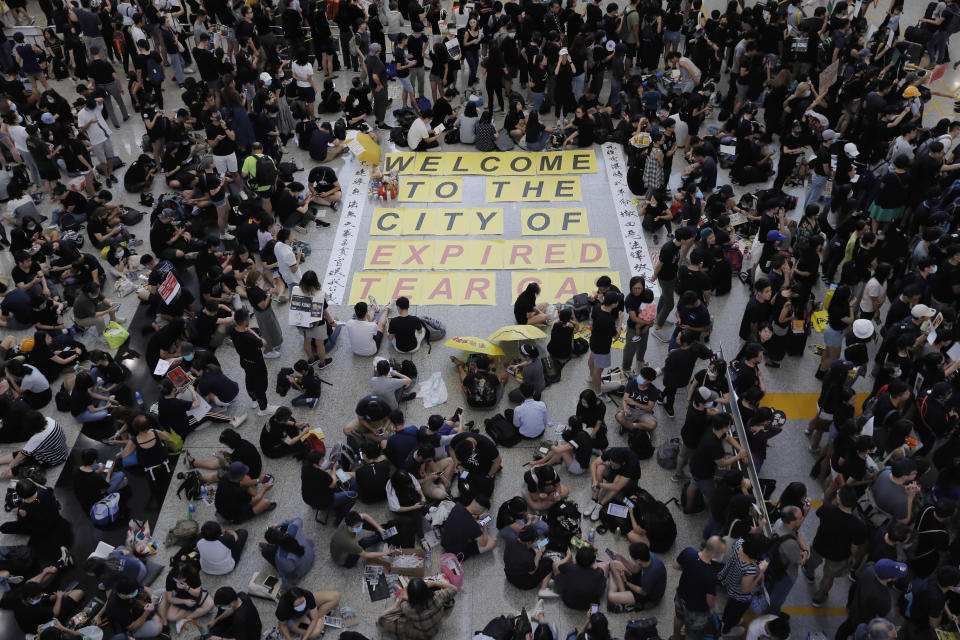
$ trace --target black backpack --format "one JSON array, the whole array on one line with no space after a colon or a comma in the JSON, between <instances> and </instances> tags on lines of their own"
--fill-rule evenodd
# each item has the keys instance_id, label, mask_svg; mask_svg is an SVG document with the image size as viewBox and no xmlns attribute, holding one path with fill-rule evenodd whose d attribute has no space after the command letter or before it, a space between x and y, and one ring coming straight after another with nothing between
<instances>
[{"instance_id":1,"label":"black backpack","mask_svg":"<svg viewBox=\"0 0 960 640\"><path fill-rule=\"evenodd\" d=\"M673 517L668 507L668 502L675 502L677 499L672 499L666 503L658 500L645 490L637 488L637 499L635 503L635 515L640 526L646 530L650 544L650 549L656 553L665 553L673 544L677 535L677 527Z\"/></svg>"},{"instance_id":2,"label":"black backpack","mask_svg":"<svg viewBox=\"0 0 960 640\"><path fill-rule=\"evenodd\" d=\"M62 384L60 389L55 396L55 403L58 410L62 412L66 412L70 410L71 399L71 395Z\"/></svg>"},{"instance_id":3,"label":"black backpack","mask_svg":"<svg viewBox=\"0 0 960 640\"><path fill-rule=\"evenodd\" d=\"M790 539L794 539L794 535L782 535L777 537L773 540L766 553L769 564L765 575L771 579L774 583L787 574L788 563L784 561L782 554L780 552L780 548L784 542Z\"/></svg>"},{"instance_id":4,"label":"black backpack","mask_svg":"<svg viewBox=\"0 0 960 640\"><path fill-rule=\"evenodd\" d=\"M291 385L289 378L295 371L289 367L284 367L277 373L276 386L276 394L283 397L289 392Z\"/></svg>"},{"instance_id":5,"label":"black backpack","mask_svg":"<svg viewBox=\"0 0 960 640\"><path fill-rule=\"evenodd\" d=\"M398 147L408 147L407 136L408 131L401 126L396 126L390 129L389 140Z\"/></svg>"},{"instance_id":6,"label":"black backpack","mask_svg":"<svg viewBox=\"0 0 960 640\"><path fill-rule=\"evenodd\" d=\"M179 486L176 493L177 497L180 498L185 496L188 501L192 501L200 498L201 494L202 478L198 471L193 470L185 473Z\"/></svg>"},{"instance_id":7,"label":"black backpack","mask_svg":"<svg viewBox=\"0 0 960 640\"><path fill-rule=\"evenodd\" d=\"M261 154L256 157L255 171L256 171L255 181L258 186L272 186L275 182L278 174L276 166L272 158L265 154Z\"/></svg>"},{"instance_id":8,"label":"black backpack","mask_svg":"<svg viewBox=\"0 0 960 640\"><path fill-rule=\"evenodd\" d=\"M548 385L556 383L561 380L561 364L552 357L548 356L541 358L545 380Z\"/></svg>"},{"instance_id":9,"label":"black backpack","mask_svg":"<svg viewBox=\"0 0 960 640\"><path fill-rule=\"evenodd\" d=\"M346 137L347 124L344 118L340 118L336 120L333 126L333 132L335 137L339 140L343 141Z\"/></svg>"},{"instance_id":10,"label":"black backpack","mask_svg":"<svg viewBox=\"0 0 960 640\"><path fill-rule=\"evenodd\" d=\"M485 429L487 433L498 445L506 447L512 447L519 443L522 439L519 432L510 421L505 418L500 412L494 416L485 420Z\"/></svg>"},{"instance_id":11,"label":"black backpack","mask_svg":"<svg viewBox=\"0 0 960 640\"><path fill-rule=\"evenodd\" d=\"M495 406L497 399L497 390L493 383L484 376L480 375L475 377L475 385L470 387L467 392L467 403L472 407L482 408Z\"/></svg>"},{"instance_id":12,"label":"black backpack","mask_svg":"<svg viewBox=\"0 0 960 640\"><path fill-rule=\"evenodd\" d=\"M636 454L639 459L644 460L653 457L655 450L649 432L644 430L636 429L629 432L628 445L631 450Z\"/></svg>"},{"instance_id":13,"label":"black backpack","mask_svg":"<svg viewBox=\"0 0 960 640\"><path fill-rule=\"evenodd\" d=\"M547 549L561 553L566 553L569 549L572 538L581 535L580 519L581 515L577 505L567 499L552 506L548 511L545 517L548 527L548 541Z\"/></svg>"}]
</instances>

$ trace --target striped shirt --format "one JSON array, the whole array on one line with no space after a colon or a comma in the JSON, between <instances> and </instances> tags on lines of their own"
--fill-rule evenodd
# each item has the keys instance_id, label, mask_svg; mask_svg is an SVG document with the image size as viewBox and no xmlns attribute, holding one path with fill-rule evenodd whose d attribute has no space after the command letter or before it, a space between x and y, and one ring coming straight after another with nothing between
<instances>
[{"instance_id":1,"label":"striped shirt","mask_svg":"<svg viewBox=\"0 0 960 640\"><path fill-rule=\"evenodd\" d=\"M66 441L66 435L62 428L54 419L46 417L47 426L41 431L30 437L22 448L22 453L47 466L54 466L63 463L69 455L69 448Z\"/></svg>"},{"instance_id":2,"label":"striped shirt","mask_svg":"<svg viewBox=\"0 0 960 640\"><path fill-rule=\"evenodd\" d=\"M750 599L750 593L741 592L742 581L744 577L755 575L759 573L759 568L755 563L742 561L739 552L744 542L742 538L734 541L729 559L718 575L718 580L726 589L730 598L740 601L746 601Z\"/></svg>"}]
</instances>

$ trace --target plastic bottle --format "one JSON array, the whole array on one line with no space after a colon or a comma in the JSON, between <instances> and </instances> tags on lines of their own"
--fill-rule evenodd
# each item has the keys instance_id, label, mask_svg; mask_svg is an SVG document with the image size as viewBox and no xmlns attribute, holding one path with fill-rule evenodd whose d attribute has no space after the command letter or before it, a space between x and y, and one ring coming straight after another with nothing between
<instances>
[{"instance_id":1,"label":"plastic bottle","mask_svg":"<svg viewBox=\"0 0 960 640\"><path fill-rule=\"evenodd\" d=\"M195 515L196 509L194 502L190 501L188 505L187 516L187 520L193 520Z\"/></svg>"},{"instance_id":2,"label":"plastic bottle","mask_svg":"<svg viewBox=\"0 0 960 640\"><path fill-rule=\"evenodd\" d=\"M135 401L138 407L142 409L143 409L144 405L144 403L141 395L139 391L135 391Z\"/></svg>"},{"instance_id":3,"label":"plastic bottle","mask_svg":"<svg viewBox=\"0 0 960 640\"><path fill-rule=\"evenodd\" d=\"M208 496L206 486L202 484L201 487L200 491L201 499L204 503L209 505Z\"/></svg>"},{"instance_id":4,"label":"plastic bottle","mask_svg":"<svg viewBox=\"0 0 960 640\"><path fill-rule=\"evenodd\" d=\"M588 541L591 545L594 542L596 533L596 528L592 527L588 535Z\"/></svg>"}]
</instances>

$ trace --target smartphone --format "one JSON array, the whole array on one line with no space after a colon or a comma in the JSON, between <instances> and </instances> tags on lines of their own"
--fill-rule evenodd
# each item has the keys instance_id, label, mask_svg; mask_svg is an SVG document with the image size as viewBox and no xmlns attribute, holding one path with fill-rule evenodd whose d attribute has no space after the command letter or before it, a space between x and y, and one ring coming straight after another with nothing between
<instances>
[{"instance_id":1,"label":"smartphone","mask_svg":"<svg viewBox=\"0 0 960 640\"><path fill-rule=\"evenodd\" d=\"M469 474L469 472L468 471L464 471L460 474L460 478L464 480L466 480Z\"/></svg>"},{"instance_id":2,"label":"smartphone","mask_svg":"<svg viewBox=\"0 0 960 640\"><path fill-rule=\"evenodd\" d=\"M398 531L396 527L390 527L381 534L381 539L386 540L396 535Z\"/></svg>"},{"instance_id":3,"label":"smartphone","mask_svg":"<svg viewBox=\"0 0 960 640\"><path fill-rule=\"evenodd\" d=\"M269 484L273 483L274 479L274 477L270 474L264 474L263 480L263 484Z\"/></svg>"},{"instance_id":4,"label":"smartphone","mask_svg":"<svg viewBox=\"0 0 960 640\"><path fill-rule=\"evenodd\" d=\"M545 547L549 542L549 538L544 538L537 542L537 547L541 549Z\"/></svg>"},{"instance_id":5,"label":"smartphone","mask_svg":"<svg viewBox=\"0 0 960 640\"><path fill-rule=\"evenodd\" d=\"M109 460L105 462L104 466L105 470L111 470L114 465L114 460Z\"/></svg>"},{"instance_id":6,"label":"smartphone","mask_svg":"<svg viewBox=\"0 0 960 640\"><path fill-rule=\"evenodd\" d=\"M492 517L488 515L480 520L479 523L481 526L485 526L487 524L492 521Z\"/></svg>"},{"instance_id":7,"label":"smartphone","mask_svg":"<svg viewBox=\"0 0 960 640\"><path fill-rule=\"evenodd\" d=\"M626 507L630 509L634 508L634 503L628 498L623 498L623 502Z\"/></svg>"},{"instance_id":8,"label":"smartphone","mask_svg":"<svg viewBox=\"0 0 960 640\"><path fill-rule=\"evenodd\" d=\"M597 604L592 604L590 608L590 615L592 615L598 613L599 609L599 605Z\"/></svg>"},{"instance_id":9,"label":"smartphone","mask_svg":"<svg viewBox=\"0 0 960 640\"><path fill-rule=\"evenodd\" d=\"M455 411L454 413L453 420L456 421L463 412L465 410L461 407L458 407Z\"/></svg>"},{"instance_id":10,"label":"smartphone","mask_svg":"<svg viewBox=\"0 0 960 640\"><path fill-rule=\"evenodd\" d=\"M335 473L337 477L340 481L345 483L350 481L350 475L345 472L341 469L338 468Z\"/></svg>"},{"instance_id":11,"label":"smartphone","mask_svg":"<svg viewBox=\"0 0 960 640\"><path fill-rule=\"evenodd\" d=\"M608 555L612 561L616 559L616 555L611 549L607 548L606 547L605 552Z\"/></svg>"}]
</instances>

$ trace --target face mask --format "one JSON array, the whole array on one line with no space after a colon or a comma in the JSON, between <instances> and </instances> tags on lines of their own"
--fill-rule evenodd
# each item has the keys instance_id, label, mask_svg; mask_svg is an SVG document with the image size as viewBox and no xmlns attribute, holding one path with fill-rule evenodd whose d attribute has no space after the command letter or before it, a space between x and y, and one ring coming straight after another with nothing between
<instances>
[{"instance_id":1,"label":"face mask","mask_svg":"<svg viewBox=\"0 0 960 640\"><path fill-rule=\"evenodd\" d=\"M514 32L510 32L506 35L512 39L516 37L516 33Z\"/></svg>"},{"instance_id":2,"label":"face mask","mask_svg":"<svg viewBox=\"0 0 960 640\"><path fill-rule=\"evenodd\" d=\"M601 41L601 44L605 44L608 40L608 38L604 36Z\"/></svg>"},{"instance_id":3,"label":"face mask","mask_svg":"<svg viewBox=\"0 0 960 640\"><path fill-rule=\"evenodd\" d=\"M806 98L810 96L812 92L808 91L804 93L803 93L801 97Z\"/></svg>"},{"instance_id":4,"label":"face mask","mask_svg":"<svg viewBox=\"0 0 960 640\"><path fill-rule=\"evenodd\" d=\"M711 379L715 379L717 377L717 373L708 371L707 374Z\"/></svg>"},{"instance_id":5,"label":"face mask","mask_svg":"<svg viewBox=\"0 0 960 640\"><path fill-rule=\"evenodd\" d=\"M220 611L226 611L231 609L232 608L231 605L219 605L218 607Z\"/></svg>"},{"instance_id":6,"label":"face mask","mask_svg":"<svg viewBox=\"0 0 960 640\"><path fill-rule=\"evenodd\" d=\"M647 381L641 376L637 376L636 380L638 384L639 385L643 386L643 385L647 384Z\"/></svg>"},{"instance_id":7,"label":"face mask","mask_svg":"<svg viewBox=\"0 0 960 640\"><path fill-rule=\"evenodd\" d=\"M935 274L936 273L938 269L938 265L933 265L931 269L931 274Z\"/></svg>"},{"instance_id":8,"label":"face mask","mask_svg":"<svg viewBox=\"0 0 960 640\"><path fill-rule=\"evenodd\" d=\"M355 99L353 103L353 106L358 106L359 104L359 100Z\"/></svg>"},{"instance_id":9,"label":"face mask","mask_svg":"<svg viewBox=\"0 0 960 640\"><path fill-rule=\"evenodd\" d=\"M190 355L184 355L183 358L185 361L189 361L188 362L193 360L195 356L192 354Z\"/></svg>"},{"instance_id":10,"label":"face mask","mask_svg":"<svg viewBox=\"0 0 960 640\"><path fill-rule=\"evenodd\" d=\"M703 198L703 194L701 190L698 189L695 194L697 199L701 199Z\"/></svg>"},{"instance_id":11,"label":"face mask","mask_svg":"<svg viewBox=\"0 0 960 640\"><path fill-rule=\"evenodd\" d=\"M139 593L139 589L138 589L128 596L131 599L135 598L138 594Z\"/></svg>"},{"instance_id":12,"label":"face mask","mask_svg":"<svg viewBox=\"0 0 960 640\"><path fill-rule=\"evenodd\" d=\"M18 118L18 123L22 123L24 119L22 115L19 115Z\"/></svg>"},{"instance_id":13,"label":"face mask","mask_svg":"<svg viewBox=\"0 0 960 640\"><path fill-rule=\"evenodd\" d=\"M694 181L695 184L700 184L702 179L703 178L696 178Z\"/></svg>"},{"instance_id":14,"label":"face mask","mask_svg":"<svg viewBox=\"0 0 960 640\"><path fill-rule=\"evenodd\" d=\"M55 103L55 100L52 98L48 98L48 103L53 104Z\"/></svg>"},{"instance_id":15,"label":"face mask","mask_svg":"<svg viewBox=\"0 0 960 640\"><path fill-rule=\"evenodd\" d=\"M119 259L120 258L124 257L125 253L125 250L121 249L119 249L116 251L116 255Z\"/></svg>"},{"instance_id":16,"label":"face mask","mask_svg":"<svg viewBox=\"0 0 960 640\"><path fill-rule=\"evenodd\" d=\"M709 409L714 407L716 403L712 401L705 405L705 408Z\"/></svg>"},{"instance_id":17,"label":"face mask","mask_svg":"<svg viewBox=\"0 0 960 640\"><path fill-rule=\"evenodd\" d=\"M361 532L363 528L362 525L352 529L353 533L357 534Z\"/></svg>"},{"instance_id":18,"label":"face mask","mask_svg":"<svg viewBox=\"0 0 960 640\"><path fill-rule=\"evenodd\" d=\"M306 603L304 602L303 604L299 605L294 605L293 609L297 612L301 612L305 611L306 607Z\"/></svg>"},{"instance_id":19,"label":"face mask","mask_svg":"<svg viewBox=\"0 0 960 640\"><path fill-rule=\"evenodd\" d=\"M931 327L931 323L930 320L924 320L922 324L921 325L921 332L925 332L929 331Z\"/></svg>"},{"instance_id":20,"label":"face mask","mask_svg":"<svg viewBox=\"0 0 960 640\"><path fill-rule=\"evenodd\" d=\"M36 605L41 603L42 599L43 598L38 598L38 599L30 601L31 606L32 605Z\"/></svg>"},{"instance_id":21,"label":"face mask","mask_svg":"<svg viewBox=\"0 0 960 640\"><path fill-rule=\"evenodd\" d=\"M896 369L892 374L893 377L900 377L902 373L900 369Z\"/></svg>"}]
</instances>

